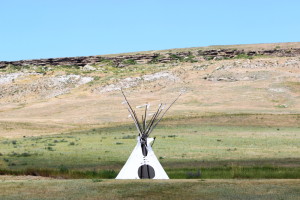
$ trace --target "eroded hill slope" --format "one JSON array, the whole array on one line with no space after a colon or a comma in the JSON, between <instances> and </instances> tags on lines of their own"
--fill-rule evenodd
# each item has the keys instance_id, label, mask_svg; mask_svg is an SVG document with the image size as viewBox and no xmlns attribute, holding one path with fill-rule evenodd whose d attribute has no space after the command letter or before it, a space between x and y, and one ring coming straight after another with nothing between
<instances>
[{"instance_id":1,"label":"eroded hill slope","mask_svg":"<svg viewBox=\"0 0 300 200\"><path fill-rule=\"evenodd\" d=\"M148 60L143 59L135 60L137 55L127 57L120 60L120 56L101 59L95 62L82 65L64 65L34 64L6 65L0 71L0 136L9 137L57 133L74 130L102 126L112 123L129 122L127 110L121 103L123 101L119 89L123 88L134 106L149 102L154 108L161 102L169 102L181 92L185 93L169 113L169 117L181 117L206 116L214 113L237 114L241 113L256 114L298 114L292 123L296 124L300 110L300 58L297 48L285 49L276 48L263 50L265 52L278 52L271 55L250 52L262 52L262 50L255 50L232 49L234 56L225 56L224 52L230 52L226 47L226 51L220 49L210 50L178 51L172 53L156 54ZM210 52L210 55L201 55L201 52Z\"/></svg>"}]
</instances>

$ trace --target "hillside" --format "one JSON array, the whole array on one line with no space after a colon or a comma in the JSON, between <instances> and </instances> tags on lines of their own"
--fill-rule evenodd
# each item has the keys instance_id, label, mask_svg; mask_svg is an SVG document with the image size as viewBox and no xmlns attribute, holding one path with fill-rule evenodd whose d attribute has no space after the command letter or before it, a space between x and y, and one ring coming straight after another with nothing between
<instances>
[{"instance_id":1,"label":"hillside","mask_svg":"<svg viewBox=\"0 0 300 200\"><path fill-rule=\"evenodd\" d=\"M8 62L0 62L0 136L5 137L16 137L45 134L52 134L95 127L109 126L116 123L129 123L127 111L122 102L122 97L119 90L122 86L134 106L148 102L155 106L161 102L169 102L181 92L185 93L166 117L173 118L207 117L201 121L208 123L214 123L206 116L229 114L241 114L270 115L275 116L276 120L271 117L267 120L250 120L252 124L269 126L273 123L285 126L292 126L299 123L300 103L300 43L280 43L274 44L219 46L200 48L176 49L161 51L154 51L126 54L100 56L65 58L59 58ZM226 117L218 122L222 124L225 119L231 124L240 125L250 123L248 119L232 121ZM282 113L291 116L282 120Z\"/></svg>"},{"instance_id":2,"label":"hillside","mask_svg":"<svg viewBox=\"0 0 300 200\"><path fill-rule=\"evenodd\" d=\"M232 179L253 179L243 182L247 185L253 184L255 179L284 179L282 183L292 183L291 179L299 179L300 175L299 139L300 127L300 59L298 43L294 43L292 48L287 44L270 44L238 46L238 48L228 47L176 49L157 52L138 53L73 58L20 61L3 65L0 75L0 175L16 175L30 179L27 175L69 179L93 179L92 184L108 179L115 178L118 172L124 164L136 142L137 132L124 104L120 89L121 87L141 117L145 110L135 107L150 102L152 112L161 103L170 103L179 93L183 94L150 136L157 137L154 147L154 151L171 179L196 179L201 180L214 179ZM262 185L269 187L269 181L263 181ZM97 58L94 62L82 63ZM45 179L46 186L52 183ZM68 62L59 66L60 61ZM211 185L219 185L218 180ZM293 189L292 196L298 194ZM71 180L76 184L82 181ZM31 185L24 181L26 187ZM52 60L52 65L46 63ZM68 183L57 180L62 184ZM240 194L237 190L234 194Z\"/></svg>"}]
</instances>

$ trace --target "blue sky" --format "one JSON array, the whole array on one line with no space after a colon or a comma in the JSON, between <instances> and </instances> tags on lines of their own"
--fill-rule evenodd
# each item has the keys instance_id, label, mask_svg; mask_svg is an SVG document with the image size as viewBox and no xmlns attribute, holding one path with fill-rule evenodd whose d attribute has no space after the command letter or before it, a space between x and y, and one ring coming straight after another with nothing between
<instances>
[{"instance_id":1,"label":"blue sky","mask_svg":"<svg viewBox=\"0 0 300 200\"><path fill-rule=\"evenodd\" d=\"M226 0L203 1L197 0L153 0L149 1L137 0L31 0L0 0L0 60L10 61L14 60L47 58L54 57L83 56L162 49L234 44L266 43L283 42L300 42L300 0L254 0L250 1Z\"/></svg>"}]
</instances>

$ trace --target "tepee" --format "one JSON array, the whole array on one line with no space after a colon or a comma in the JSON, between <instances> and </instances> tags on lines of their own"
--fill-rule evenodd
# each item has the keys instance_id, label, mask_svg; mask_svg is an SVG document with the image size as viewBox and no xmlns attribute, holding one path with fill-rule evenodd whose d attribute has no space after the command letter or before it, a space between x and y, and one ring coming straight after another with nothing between
<instances>
[{"instance_id":1,"label":"tepee","mask_svg":"<svg viewBox=\"0 0 300 200\"><path fill-rule=\"evenodd\" d=\"M137 117L136 112L132 108L127 99L123 91L121 90L128 108L129 113L133 120L139 133L137 139L137 144L131 154L127 161L115 179L170 179L166 173L152 150L151 143L154 142L155 138L149 138L150 134L160 121L169 109L177 100L181 94L165 109L166 104L160 104L157 111L155 112L149 120L147 120L147 113L149 109L150 104L145 104L145 109L144 116L143 114L141 123Z\"/></svg>"}]
</instances>

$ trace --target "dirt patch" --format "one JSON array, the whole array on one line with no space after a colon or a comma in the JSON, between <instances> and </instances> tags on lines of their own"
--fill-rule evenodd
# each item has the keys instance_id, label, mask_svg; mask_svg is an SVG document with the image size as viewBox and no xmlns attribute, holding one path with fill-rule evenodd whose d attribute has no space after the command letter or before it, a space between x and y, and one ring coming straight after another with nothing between
<instances>
[{"instance_id":1,"label":"dirt patch","mask_svg":"<svg viewBox=\"0 0 300 200\"><path fill-rule=\"evenodd\" d=\"M123 89L135 87L143 83L147 83L153 82L159 80L166 80L169 82L174 82L180 80L177 76L174 75L170 72L158 72L158 73L147 75L146 75L139 77L130 77L120 80L114 84L112 84L95 89L94 91L101 93L103 93L115 91L120 90L122 87Z\"/></svg>"},{"instance_id":2,"label":"dirt patch","mask_svg":"<svg viewBox=\"0 0 300 200\"><path fill-rule=\"evenodd\" d=\"M21 77L33 75L34 74L16 73L8 74L0 76L0 81L2 80L3 85L0 88L0 99L4 99L9 102L13 101L14 102L19 102L26 101L26 99L38 98L39 99L47 99L59 96L60 95L68 93L74 88L78 87L87 83L93 80L93 77L88 77L77 75L64 75L49 77L43 77L37 76L28 81L23 81L19 80ZM13 84L14 81L17 81L17 83Z\"/></svg>"},{"instance_id":3,"label":"dirt patch","mask_svg":"<svg viewBox=\"0 0 300 200\"><path fill-rule=\"evenodd\" d=\"M280 79L292 77L299 78L299 75L292 73L293 70L299 71L300 67L300 60L294 58L292 59L281 60L271 59L256 59L254 60L246 59L227 61L221 61L219 65L210 73L205 76L204 79L210 81L223 81L228 82L245 81L268 80L272 78Z\"/></svg>"},{"instance_id":4,"label":"dirt patch","mask_svg":"<svg viewBox=\"0 0 300 200\"><path fill-rule=\"evenodd\" d=\"M0 84L1 86L5 84L8 84L16 82L14 81L16 80L24 78L28 76L34 75L38 75L38 73L31 73L15 72L17 73L1 74L0 75Z\"/></svg>"},{"instance_id":5,"label":"dirt patch","mask_svg":"<svg viewBox=\"0 0 300 200\"><path fill-rule=\"evenodd\" d=\"M209 81L223 81L227 82L244 81L249 81L264 80L272 76L271 75L269 72L248 72L244 73L240 72L222 72L216 71L218 72L215 72L204 78Z\"/></svg>"}]
</instances>

